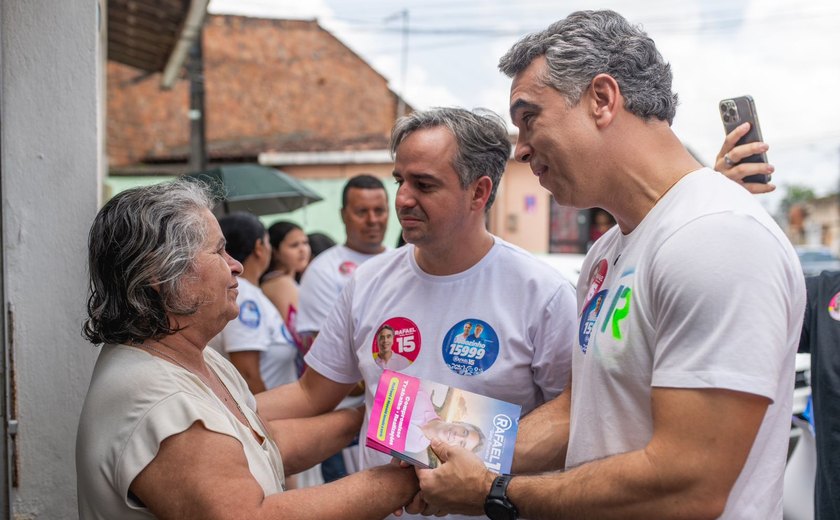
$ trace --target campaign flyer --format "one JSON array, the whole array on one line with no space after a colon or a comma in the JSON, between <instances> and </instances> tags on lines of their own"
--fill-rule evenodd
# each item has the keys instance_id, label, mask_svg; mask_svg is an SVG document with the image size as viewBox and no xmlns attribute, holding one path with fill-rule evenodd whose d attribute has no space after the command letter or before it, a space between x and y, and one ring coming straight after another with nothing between
<instances>
[{"instance_id":1,"label":"campaign flyer","mask_svg":"<svg viewBox=\"0 0 840 520\"><path fill-rule=\"evenodd\" d=\"M462 447L476 453L490 470L500 473L509 473L512 461L521 410L521 406L456 388L385 369L379 381L370 417L366 438L366 446L420 467L435 468L441 463L430 447L431 439L437 438L448 444Z\"/></svg>"}]
</instances>

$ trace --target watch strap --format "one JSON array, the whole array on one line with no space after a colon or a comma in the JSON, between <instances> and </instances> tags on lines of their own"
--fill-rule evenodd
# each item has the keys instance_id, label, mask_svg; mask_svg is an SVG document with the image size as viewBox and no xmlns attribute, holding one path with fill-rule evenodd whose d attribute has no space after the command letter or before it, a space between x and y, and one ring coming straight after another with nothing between
<instances>
[{"instance_id":1,"label":"watch strap","mask_svg":"<svg viewBox=\"0 0 840 520\"><path fill-rule=\"evenodd\" d=\"M500 475L494 479L489 492L485 500L484 510L486 515L492 520L514 520L518 519L518 511L514 504L508 499L506 494L508 486L513 476L511 475Z\"/></svg>"},{"instance_id":2,"label":"watch strap","mask_svg":"<svg viewBox=\"0 0 840 520\"><path fill-rule=\"evenodd\" d=\"M489 493L488 494L488 498L507 499L506 492L508 486L513 476L511 475L500 475L495 478L493 482Z\"/></svg>"}]
</instances>

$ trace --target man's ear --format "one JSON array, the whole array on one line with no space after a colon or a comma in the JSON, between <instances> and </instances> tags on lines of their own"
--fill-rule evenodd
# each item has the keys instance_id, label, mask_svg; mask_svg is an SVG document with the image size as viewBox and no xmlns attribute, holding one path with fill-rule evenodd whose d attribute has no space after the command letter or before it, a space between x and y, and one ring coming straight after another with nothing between
<instances>
[{"instance_id":1,"label":"man's ear","mask_svg":"<svg viewBox=\"0 0 840 520\"><path fill-rule=\"evenodd\" d=\"M589 98L589 105L597 126L601 128L608 126L616 116L619 109L623 107L623 98L621 95L620 88L616 80L608 74L603 73L595 76L591 82L587 94Z\"/></svg>"},{"instance_id":2,"label":"man's ear","mask_svg":"<svg viewBox=\"0 0 840 520\"><path fill-rule=\"evenodd\" d=\"M267 254L272 255L272 249L269 243L262 238L258 238L255 242L252 254L259 255L263 255L263 251L267 251ZM265 245L267 247L265 249L258 247L261 245Z\"/></svg>"},{"instance_id":3,"label":"man's ear","mask_svg":"<svg viewBox=\"0 0 840 520\"><path fill-rule=\"evenodd\" d=\"M479 178L474 184L471 205L472 209L484 211L487 205L493 187L493 183L489 176L486 175Z\"/></svg>"}]
</instances>

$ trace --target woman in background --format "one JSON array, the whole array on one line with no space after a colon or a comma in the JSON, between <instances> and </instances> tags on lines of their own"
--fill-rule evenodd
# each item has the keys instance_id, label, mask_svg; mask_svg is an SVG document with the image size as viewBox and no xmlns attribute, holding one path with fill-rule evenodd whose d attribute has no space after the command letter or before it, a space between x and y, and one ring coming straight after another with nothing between
<instances>
[{"instance_id":1,"label":"woman in background","mask_svg":"<svg viewBox=\"0 0 840 520\"><path fill-rule=\"evenodd\" d=\"M299 226L291 222L280 221L275 223L268 229L269 241L271 248L271 260L267 271L262 277L260 286L263 292L279 311L298 348L302 349L302 344L297 333L296 320L299 287L298 283L299 277L309 263L311 254L308 237Z\"/></svg>"}]
</instances>

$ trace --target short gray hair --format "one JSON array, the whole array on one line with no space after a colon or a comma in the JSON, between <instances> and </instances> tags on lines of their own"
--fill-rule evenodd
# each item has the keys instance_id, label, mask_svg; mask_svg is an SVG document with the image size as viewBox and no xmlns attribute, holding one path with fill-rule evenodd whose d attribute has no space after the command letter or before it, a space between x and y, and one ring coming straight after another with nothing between
<instances>
[{"instance_id":1,"label":"short gray hair","mask_svg":"<svg viewBox=\"0 0 840 520\"><path fill-rule=\"evenodd\" d=\"M180 292L186 276L193 268L196 257L208 235L202 211L211 209L213 204L212 192L207 185L197 181L181 179L174 181L123 191L106 203L96 216L89 233L89 296L87 306L88 315L82 334L93 343L139 343L149 339L158 339L178 331L170 327L169 315L191 315L198 309L198 302L184 300Z\"/></svg>"},{"instance_id":2,"label":"short gray hair","mask_svg":"<svg viewBox=\"0 0 840 520\"><path fill-rule=\"evenodd\" d=\"M548 72L544 82L561 93L572 107L576 105L594 77L602 72L611 75L618 83L628 111L646 120L654 118L673 124L678 98L672 91L672 75L670 66L657 50L653 41L640 27L632 25L618 13L610 10L597 11L578 11L540 31L523 37L500 59L498 68L510 78L524 70L539 56L546 56Z\"/></svg>"},{"instance_id":3,"label":"short gray hair","mask_svg":"<svg viewBox=\"0 0 840 520\"><path fill-rule=\"evenodd\" d=\"M393 158L399 145L416 130L445 127L452 133L457 143L457 150L452 166L458 175L461 187L465 189L482 176L488 176L492 182L491 192L487 202L486 210L492 206L499 183L510 156L511 147L506 126L501 117L489 110L479 109L472 111L462 108L446 107L414 112L399 119L392 130L390 149Z\"/></svg>"}]
</instances>

